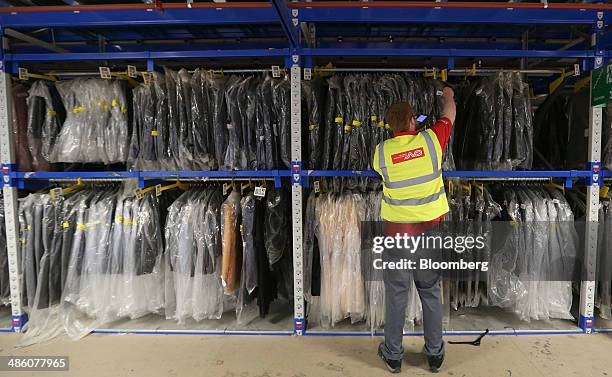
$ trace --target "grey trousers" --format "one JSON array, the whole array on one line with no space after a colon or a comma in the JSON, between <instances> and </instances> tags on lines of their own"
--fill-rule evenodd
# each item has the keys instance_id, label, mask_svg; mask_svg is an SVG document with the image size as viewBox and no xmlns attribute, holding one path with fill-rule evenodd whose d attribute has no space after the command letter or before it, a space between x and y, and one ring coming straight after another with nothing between
<instances>
[{"instance_id":1,"label":"grey trousers","mask_svg":"<svg viewBox=\"0 0 612 377\"><path fill-rule=\"evenodd\" d=\"M404 351L402 343L409 289L412 283L411 273L414 277L414 281L422 304L423 314L424 340L425 339L424 353L429 356L437 356L444 353L444 343L442 337L442 312L440 280L439 272L420 270L411 271L407 270L384 270L385 298L385 324L384 329L385 341L381 351L387 359L399 360L403 358ZM392 255L389 259L396 259Z\"/></svg>"}]
</instances>

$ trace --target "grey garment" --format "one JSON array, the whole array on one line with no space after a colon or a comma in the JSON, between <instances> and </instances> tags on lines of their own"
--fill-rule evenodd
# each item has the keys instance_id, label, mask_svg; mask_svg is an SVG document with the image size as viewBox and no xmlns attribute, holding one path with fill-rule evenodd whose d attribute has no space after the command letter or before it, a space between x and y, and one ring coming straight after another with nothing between
<instances>
[{"instance_id":1,"label":"grey garment","mask_svg":"<svg viewBox=\"0 0 612 377\"><path fill-rule=\"evenodd\" d=\"M257 286L258 277L257 273L256 252L254 242L254 233L253 233L255 218L255 199L254 194L251 192L241 199L242 219L243 260L242 273L241 275L248 293L251 294Z\"/></svg>"},{"instance_id":2,"label":"grey garment","mask_svg":"<svg viewBox=\"0 0 612 377\"><path fill-rule=\"evenodd\" d=\"M436 356L444 354L445 350L442 335L442 310L440 280L439 272L426 270L385 270L384 280L385 290L385 324L384 329L385 341L381 350L386 359L401 360L404 354L403 344L403 332L410 289L412 285L412 276L414 273L414 282L422 304L423 314L424 340L425 339L424 353L429 356ZM399 261L402 256L392 255L387 255L384 260Z\"/></svg>"}]
</instances>

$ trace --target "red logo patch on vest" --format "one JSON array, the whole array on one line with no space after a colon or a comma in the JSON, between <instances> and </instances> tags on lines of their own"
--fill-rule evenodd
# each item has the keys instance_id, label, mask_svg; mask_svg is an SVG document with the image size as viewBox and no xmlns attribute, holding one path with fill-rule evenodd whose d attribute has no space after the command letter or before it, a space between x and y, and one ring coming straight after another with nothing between
<instances>
[{"instance_id":1,"label":"red logo patch on vest","mask_svg":"<svg viewBox=\"0 0 612 377\"><path fill-rule=\"evenodd\" d=\"M425 155L423 147L418 148L394 154L391 155L393 165L394 164L396 164L404 162L418 158L424 157Z\"/></svg>"}]
</instances>

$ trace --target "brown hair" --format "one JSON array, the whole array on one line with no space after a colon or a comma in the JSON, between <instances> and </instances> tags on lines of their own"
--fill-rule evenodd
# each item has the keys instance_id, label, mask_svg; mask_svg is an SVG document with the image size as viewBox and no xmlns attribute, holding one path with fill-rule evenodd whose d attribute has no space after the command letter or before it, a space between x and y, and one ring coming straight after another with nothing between
<instances>
[{"instance_id":1,"label":"brown hair","mask_svg":"<svg viewBox=\"0 0 612 377\"><path fill-rule=\"evenodd\" d=\"M408 102L399 102L392 105L387 111L385 117L385 121L389 126L393 132L400 132L405 131L408 129L411 119L415 116L413 110L411 106Z\"/></svg>"}]
</instances>

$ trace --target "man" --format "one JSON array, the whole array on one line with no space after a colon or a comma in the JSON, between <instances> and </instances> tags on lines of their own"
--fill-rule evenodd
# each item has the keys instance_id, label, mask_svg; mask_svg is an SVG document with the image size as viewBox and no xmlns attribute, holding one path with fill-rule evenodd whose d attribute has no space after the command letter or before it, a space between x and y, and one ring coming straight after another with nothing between
<instances>
[{"instance_id":1,"label":"man","mask_svg":"<svg viewBox=\"0 0 612 377\"><path fill-rule=\"evenodd\" d=\"M456 114L453 89L446 87L443 91L444 106L443 115L434 126L427 130L417 132L415 114L410 104L405 102L397 103L390 107L386 114L385 120L394 132L394 137L378 145L375 152L373 166L383 179L383 197L381 212L384 223L384 232L386 236L405 235L412 236L432 231L449 210L441 173L441 163L443 154L448 142ZM410 270L384 271L385 294L385 341L379 345L378 354L392 373L400 373L403 355L403 329L408 298L408 291L412 283ZM442 339L442 307L440 299L439 272L420 270L413 270L415 284L422 303L425 345L424 350L431 372L437 372L441 366L444 358L444 343ZM389 258L400 258L393 251L386 252Z\"/></svg>"}]
</instances>

